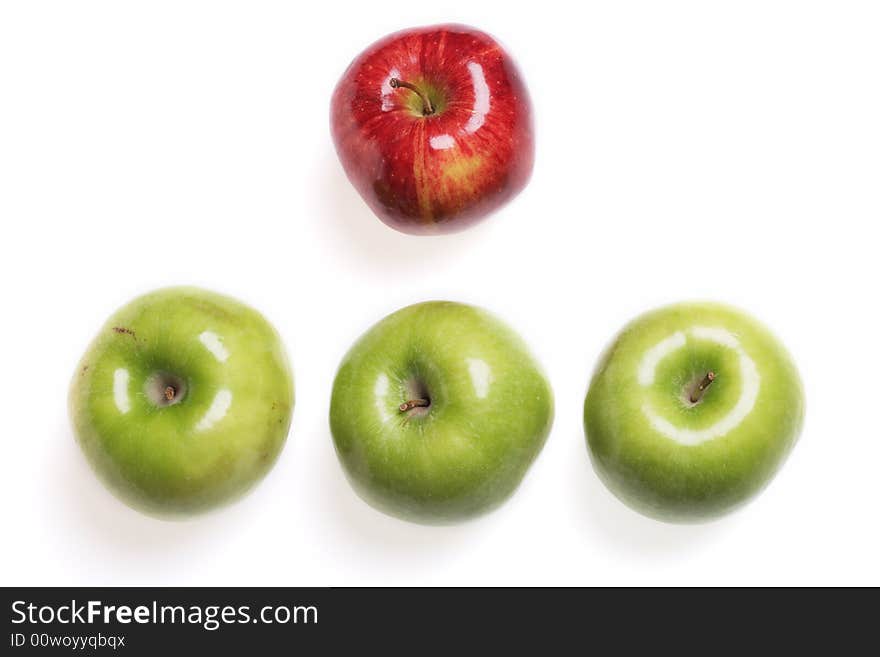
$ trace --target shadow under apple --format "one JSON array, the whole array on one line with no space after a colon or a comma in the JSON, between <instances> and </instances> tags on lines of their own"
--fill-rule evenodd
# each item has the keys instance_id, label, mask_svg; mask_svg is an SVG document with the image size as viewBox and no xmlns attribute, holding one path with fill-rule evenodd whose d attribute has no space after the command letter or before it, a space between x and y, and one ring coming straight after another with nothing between
<instances>
[{"instance_id":1,"label":"shadow under apple","mask_svg":"<svg viewBox=\"0 0 880 657\"><path fill-rule=\"evenodd\" d=\"M370 209L349 181L334 154L330 152L318 158L317 184L320 190L312 210L320 219L321 229L326 239L332 242L332 250L338 254L334 259L355 263L354 269L362 269L388 277L397 277L403 272L411 273L415 270L442 270L468 250L474 248L485 239L489 239L493 217L459 233L433 236L415 236L401 233L384 224Z\"/></svg>"},{"instance_id":2,"label":"shadow under apple","mask_svg":"<svg viewBox=\"0 0 880 657\"><path fill-rule=\"evenodd\" d=\"M573 465L573 478L576 483L574 494L576 501L573 511L582 520L583 528L589 535L589 541L597 537L605 542L607 547L616 552L624 552L636 556L650 557L668 555L683 556L687 553L701 550L711 543L721 539L726 530L729 519L701 524L675 524L661 522L644 516L629 508L606 488L593 469L583 435L577 437L580 448L577 455L569 460Z\"/></svg>"},{"instance_id":3,"label":"shadow under apple","mask_svg":"<svg viewBox=\"0 0 880 657\"><path fill-rule=\"evenodd\" d=\"M66 424L59 432L57 449L51 451L53 463L47 464L47 470L55 474L48 479L52 488L44 498L50 507L42 510L48 521L69 528L67 534L74 537L86 536L82 543L87 550L110 554L111 558L103 561L100 572L87 572L81 563L71 563L72 580L80 584L94 585L116 582L121 575L134 584L180 584L180 578L193 573L185 564L195 565L209 561L213 552L211 546L230 533L243 531L253 515L248 509L246 498L230 506L188 519L167 521L144 515L130 508L113 496L99 481L80 452ZM64 551L76 560L75 551Z\"/></svg>"},{"instance_id":4,"label":"shadow under apple","mask_svg":"<svg viewBox=\"0 0 880 657\"><path fill-rule=\"evenodd\" d=\"M491 514L461 524L440 526L422 525L401 520L374 509L359 497L347 480L335 453L331 436L326 431L325 448L320 451L320 479L325 491L320 497L325 508L318 510L334 520L334 525L340 536L337 543L349 546L357 560L366 560L360 567L375 567L380 571L387 565L389 574L398 579L396 583L406 584L409 576L418 576L418 582L425 582L425 571L448 572L444 566L468 551L467 544L480 540L487 526L493 523ZM376 584L383 583L377 579Z\"/></svg>"}]
</instances>

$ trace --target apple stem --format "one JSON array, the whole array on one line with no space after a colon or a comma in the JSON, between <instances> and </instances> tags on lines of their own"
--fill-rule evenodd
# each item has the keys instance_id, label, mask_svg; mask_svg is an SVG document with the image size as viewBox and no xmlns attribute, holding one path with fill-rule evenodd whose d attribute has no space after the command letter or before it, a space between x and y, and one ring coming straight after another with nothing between
<instances>
[{"instance_id":1,"label":"apple stem","mask_svg":"<svg viewBox=\"0 0 880 657\"><path fill-rule=\"evenodd\" d=\"M694 404L698 403L702 398L706 390L716 378L716 375L714 371L709 371L702 380L695 390L694 389L690 396L690 402Z\"/></svg>"},{"instance_id":2,"label":"apple stem","mask_svg":"<svg viewBox=\"0 0 880 657\"><path fill-rule=\"evenodd\" d=\"M420 89L416 86L408 82L395 78L391 78L389 84L393 89L400 88L405 88L411 90L419 96L423 104L423 115L428 116L435 112L433 105L427 95Z\"/></svg>"},{"instance_id":3,"label":"apple stem","mask_svg":"<svg viewBox=\"0 0 880 657\"><path fill-rule=\"evenodd\" d=\"M176 389L171 385L165 387L164 393L165 399L169 402L173 401L176 395Z\"/></svg>"},{"instance_id":4,"label":"apple stem","mask_svg":"<svg viewBox=\"0 0 880 657\"><path fill-rule=\"evenodd\" d=\"M401 404L398 409L402 412L406 412L415 408L420 407L427 407L430 405L430 401L426 399L414 399Z\"/></svg>"}]
</instances>

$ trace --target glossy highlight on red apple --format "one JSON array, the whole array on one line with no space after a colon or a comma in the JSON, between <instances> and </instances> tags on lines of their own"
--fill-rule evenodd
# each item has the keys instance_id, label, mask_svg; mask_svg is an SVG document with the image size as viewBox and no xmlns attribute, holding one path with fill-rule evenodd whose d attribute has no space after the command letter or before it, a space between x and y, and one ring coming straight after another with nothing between
<instances>
[{"instance_id":1,"label":"glossy highlight on red apple","mask_svg":"<svg viewBox=\"0 0 880 657\"><path fill-rule=\"evenodd\" d=\"M498 209L525 188L533 168L534 150L531 103L524 82L513 60L490 35L462 25L442 25L402 31L385 37L368 48L352 62L335 89L331 105L331 128L336 150L349 179L377 216L391 227L410 234L442 234L464 229Z\"/></svg>"}]
</instances>

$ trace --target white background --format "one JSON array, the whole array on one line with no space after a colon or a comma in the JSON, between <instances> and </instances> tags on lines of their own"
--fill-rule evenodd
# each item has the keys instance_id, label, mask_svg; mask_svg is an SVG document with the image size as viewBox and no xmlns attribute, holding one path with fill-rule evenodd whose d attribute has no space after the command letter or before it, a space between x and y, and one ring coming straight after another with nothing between
<instances>
[{"instance_id":1,"label":"white background","mask_svg":"<svg viewBox=\"0 0 880 657\"><path fill-rule=\"evenodd\" d=\"M5 2L0 9L0 400L2 417L0 578L3 584L183 585L540 584L880 584L878 377L878 220L880 216L880 8L873 2L473 2L153 2ZM107 315L136 295L160 286L186 282L234 295L263 311L283 334L294 366L298 399L289 441L276 467L254 493L234 506L192 521L169 523L140 516L112 498L93 477L74 442L66 414L67 387L76 362ZM402 305L436 297L488 306L522 333L546 367L556 394L557 419L545 449L513 499L490 516L448 529L411 525L373 511L353 494L335 458L327 424L330 384L341 356L364 329ZM772 485L742 512L706 526L673 526L650 521L625 508L603 488L590 467L581 425L582 399L597 355L624 322L655 305L696 297L739 304L770 325L792 351L806 384L808 412L800 442ZM351 59L374 40L395 29L455 20L496 34L518 61L533 94L538 155L532 183L513 203L477 228L446 238L417 238L394 233L373 216L344 177L328 134L330 90Z\"/></svg>"}]
</instances>

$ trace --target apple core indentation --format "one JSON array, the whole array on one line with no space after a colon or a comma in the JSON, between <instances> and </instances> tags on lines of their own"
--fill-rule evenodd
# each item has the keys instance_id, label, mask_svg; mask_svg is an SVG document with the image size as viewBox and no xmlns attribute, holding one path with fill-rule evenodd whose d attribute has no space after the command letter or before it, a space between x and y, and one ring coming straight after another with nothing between
<instances>
[{"instance_id":1,"label":"apple core indentation","mask_svg":"<svg viewBox=\"0 0 880 657\"><path fill-rule=\"evenodd\" d=\"M188 391L188 386L185 379L177 375L166 372L157 372L147 378L144 391L147 398L154 406L161 407L171 406L180 403L185 397Z\"/></svg>"},{"instance_id":2,"label":"apple core indentation","mask_svg":"<svg viewBox=\"0 0 880 657\"><path fill-rule=\"evenodd\" d=\"M398 410L410 417L414 416L425 415L431 407L431 397L425 382L418 378L408 380L404 387L404 395L405 399L399 404Z\"/></svg>"}]
</instances>

